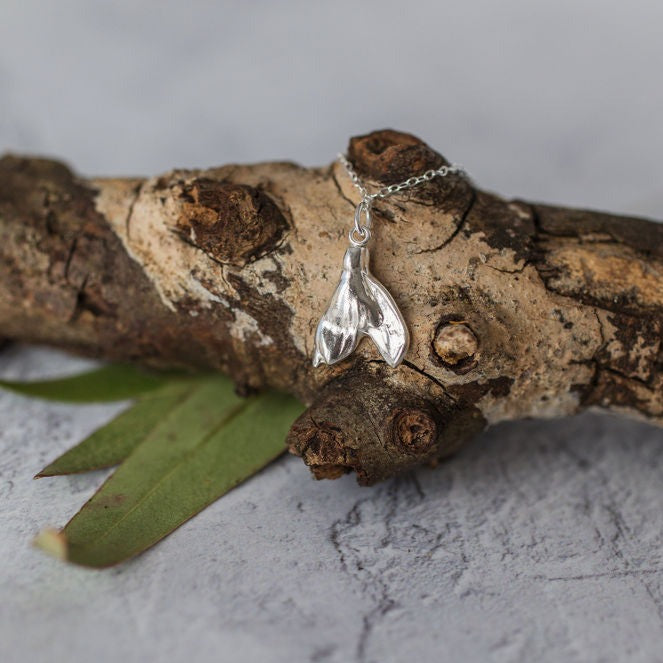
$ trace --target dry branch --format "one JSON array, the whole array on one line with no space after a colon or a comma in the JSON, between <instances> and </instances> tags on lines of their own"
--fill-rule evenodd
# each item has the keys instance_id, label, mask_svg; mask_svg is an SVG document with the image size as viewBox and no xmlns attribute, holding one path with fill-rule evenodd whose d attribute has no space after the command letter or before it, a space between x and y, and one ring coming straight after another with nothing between
<instances>
[{"instance_id":1,"label":"dry branch","mask_svg":"<svg viewBox=\"0 0 663 663\"><path fill-rule=\"evenodd\" d=\"M151 179L81 179L56 161L7 156L0 160L0 337L53 345L91 356L135 361L150 365L204 367L229 372L242 392L270 385L288 390L311 406L290 430L289 443L319 477L333 477L354 469L362 483L370 483L416 465L445 457L478 431L500 420L568 415L593 406L639 415L657 424L663 423L663 354L660 343L663 320L663 226L640 219L501 199L454 175L376 204L372 270L396 298L413 337L406 361L397 369L387 368L370 342L364 342L351 358L333 367L312 368L310 360L314 328L337 282L357 194L338 165L308 170L286 162L171 172ZM378 187L446 163L442 157L415 137L390 130L351 139L349 154L360 174Z\"/></svg>"}]
</instances>

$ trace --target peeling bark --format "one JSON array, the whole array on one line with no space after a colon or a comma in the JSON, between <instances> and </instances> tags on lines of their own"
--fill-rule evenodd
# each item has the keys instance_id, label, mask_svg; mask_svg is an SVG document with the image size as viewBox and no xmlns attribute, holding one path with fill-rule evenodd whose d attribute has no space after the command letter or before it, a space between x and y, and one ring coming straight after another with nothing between
<instances>
[{"instance_id":1,"label":"peeling bark","mask_svg":"<svg viewBox=\"0 0 663 663\"><path fill-rule=\"evenodd\" d=\"M570 415L593 406L663 422L663 226L640 219L510 200L480 190L458 175L439 179L375 204L372 270L397 300L411 332L411 348L399 369L387 368L370 342L363 342L353 356L336 366L313 368L310 361L314 329L337 282L357 194L340 166L307 169L285 162L170 172L150 179L81 179L59 162L9 155L0 161L0 337L63 347L89 356L135 361L146 365L209 368L230 373L242 393L272 385L293 393L311 406L290 429L289 444L321 479L354 470L360 482L369 484L422 463L436 463L486 426L503 420ZM383 130L351 139L349 154L359 173L377 188L447 162L413 135Z\"/></svg>"}]
</instances>

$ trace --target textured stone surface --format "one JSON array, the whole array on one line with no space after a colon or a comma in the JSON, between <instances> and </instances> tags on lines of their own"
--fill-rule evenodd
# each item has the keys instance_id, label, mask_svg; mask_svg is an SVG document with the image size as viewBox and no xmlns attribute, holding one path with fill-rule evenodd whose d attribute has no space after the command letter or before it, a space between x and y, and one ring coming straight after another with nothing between
<instances>
[{"instance_id":1,"label":"textured stone surface","mask_svg":"<svg viewBox=\"0 0 663 663\"><path fill-rule=\"evenodd\" d=\"M35 481L30 477L46 463L122 406L68 406L38 402L2 392L0 396L0 488L4 530L0 542L0 640L4 661L186 661L193 651L199 660L234 661L555 661L659 660L663 635L663 449L660 430L605 416L591 415L555 422L527 422L494 428L449 463L368 489L359 488L349 476L334 482L314 482L301 462L287 457L225 497L139 559L103 573L65 566L28 547L30 539L43 525L61 525L101 482L104 473ZM42 350L11 348L0 355L1 375L21 378L77 371L88 363Z\"/></svg>"}]
</instances>

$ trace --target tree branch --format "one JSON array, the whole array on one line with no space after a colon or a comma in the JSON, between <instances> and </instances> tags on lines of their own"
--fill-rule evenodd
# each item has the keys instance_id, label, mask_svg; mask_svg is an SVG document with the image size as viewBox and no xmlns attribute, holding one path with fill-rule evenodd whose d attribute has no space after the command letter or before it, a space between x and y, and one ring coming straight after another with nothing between
<instances>
[{"instance_id":1,"label":"tree branch","mask_svg":"<svg viewBox=\"0 0 663 663\"><path fill-rule=\"evenodd\" d=\"M371 483L418 464L447 456L483 427L502 420L569 415L594 406L640 416L654 423L663 423L663 226L641 219L507 200L478 189L458 175L439 179L376 204L372 270L397 300L411 331L411 349L399 369L388 368L368 341L352 357L336 366L313 368L310 359L314 329L338 280L356 193L341 168L307 169L286 162L172 172L149 179L80 179L60 162L6 155L0 162L0 337L53 345L91 356L163 366L203 367L229 372L242 392L271 386L290 391L311 406L290 430L289 443L319 477L333 477L353 469L362 483ZM412 135L381 131L352 139L348 153L359 173L377 188L446 163L441 156Z\"/></svg>"}]
</instances>

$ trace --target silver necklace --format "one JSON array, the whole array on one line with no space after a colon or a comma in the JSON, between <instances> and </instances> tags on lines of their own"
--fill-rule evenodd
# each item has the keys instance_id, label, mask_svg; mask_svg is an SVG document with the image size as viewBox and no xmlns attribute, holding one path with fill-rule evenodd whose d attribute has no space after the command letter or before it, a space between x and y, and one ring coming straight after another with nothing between
<instances>
[{"instance_id":1,"label":"silver necklace","mask_svg":"<svg viewBox=\"0 0 663 663\"><path fill-rule=\"evenodd\" d=\"M444 177L450 174L466 174L462 167L455 164L431 170L398 183L383 187L374 193L370 193L346 157L339 153L338 158L361 195L361 199L355 210L354 224L349 233L350 247L346 250L339 284L317 326L313 359L313 365L317 367L321 363L333 364L349 356L355 349L363 336L369 336L386 362L392 367L398 366L404 358L409 346L409 333L404 318L389 292L370 272L368 243L371 237L372 209L373 202L412 188L438 177Z\"/></svg>"}]
</instances>

